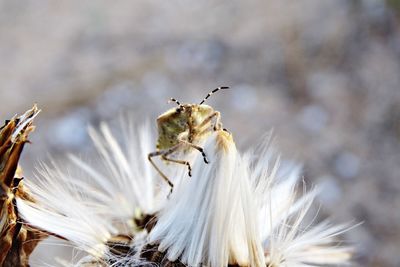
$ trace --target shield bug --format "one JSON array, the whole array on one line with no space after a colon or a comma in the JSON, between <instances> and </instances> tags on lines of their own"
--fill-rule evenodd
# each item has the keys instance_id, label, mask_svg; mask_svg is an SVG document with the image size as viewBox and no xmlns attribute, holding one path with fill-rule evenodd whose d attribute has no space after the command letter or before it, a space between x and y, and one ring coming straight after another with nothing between
<instances>
[{"instance_id":1,"label":"shield bug","mask_svg":"<svg viewBox=\"0 0 400 267\"><path fill-rule=\"evenodd\" d=\"M198 146L199 142L213 131L222 130L222 125L220 118L220 112L216 111L210 106L203 103L214 93L223 89L229 89L229 87L218 87L207 94L205 98L198 104L182 104L177 100L171 97L170 102L176 103L178 107L170 109L157 118L158 136L156 147L156 151L148 154L148 159L153 166L161 176L171 187L171 193L173 188L173 184L154 162L152 158L160 155L163 161L186 165L188 169L188 175L191 176L191 166L189 162L185 160L180 160L169 157L177 151L187 151L191 149L195 149L201 153L205 163L209 163L202 147Z\"/></svg>"}]
</instances>

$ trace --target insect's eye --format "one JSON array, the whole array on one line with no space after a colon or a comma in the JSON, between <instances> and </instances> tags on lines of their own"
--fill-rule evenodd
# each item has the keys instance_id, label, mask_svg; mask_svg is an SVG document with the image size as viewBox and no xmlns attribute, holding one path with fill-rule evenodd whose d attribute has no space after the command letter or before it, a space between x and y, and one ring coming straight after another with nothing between
<instances>
[{"instance_id":1,"label":"insect's eye","mask_svg":"<svg viewBox=\"0 0 400 267\"><path fill-rule=\"evenodd\" d=\"M180 107L176 109L177 114L178 113L181 113L182 111L182 107L181 109Z\"/></svg>"}]
</instances>

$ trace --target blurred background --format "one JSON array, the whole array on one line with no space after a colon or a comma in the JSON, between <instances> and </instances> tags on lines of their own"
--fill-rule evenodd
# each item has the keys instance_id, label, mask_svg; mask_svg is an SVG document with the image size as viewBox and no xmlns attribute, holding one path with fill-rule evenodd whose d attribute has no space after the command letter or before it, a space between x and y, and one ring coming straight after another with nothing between
<instances>
[{"instance_id":1,"label":"blurred background","mask_svg":"<svg viewBox=\"0 0 400 267\"><path fill-rule=\"evenodd\" d=\"M274 128L275 143L284 158L304 163L304 177L310 183L323 185L326 189L320 197L321 217L331 216L334 222L364 222L347 234L347 240L357 246L356 262L360 266L400 267L400 4L399 0L292 0L168 1L143 0L133 1L42 1L0 0L0 120L24 111L37 102L42 111L36 122L37 129L31 138L33 144L25 148L23 163L27 173L31 172L37 160L61 156L68 152L84 153L91 149L86 131L87 125L115 119L122 112L132 113L138 122L151 121L172 105L166 103L170 96L184 102L199 102L210 90L222 85L231 86L232 90L220 92L212 97L208 103L221 111L224 124L233 134L240 149L244 150L258 143L267 132Z\"/></svg>"}]
</instances>

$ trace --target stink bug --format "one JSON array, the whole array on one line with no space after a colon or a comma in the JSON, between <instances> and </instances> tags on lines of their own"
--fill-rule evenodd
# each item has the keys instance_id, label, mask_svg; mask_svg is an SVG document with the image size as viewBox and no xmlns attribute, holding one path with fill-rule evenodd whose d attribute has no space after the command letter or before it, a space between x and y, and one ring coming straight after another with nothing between
<instances>
[{"instance_id":1,"label":"stink bug","mask_svg":"<svg viewBox=\"0 0 400 267\"><path fill-rule=\"evenodd\" d=\"M186 165L188 169L188 175L191 176L191 166L189 162L185 160L179 160L167 157L180 149L197 149L202 155L205 163L209 163L202 147L197 145L201 140L207 136L213 131L222 130L222 125L220 118L220 112L216 111L210 106L203 103L214 93L222 89L227 89L230 87L218 87L210 92L199 104L182 104L177 100L171 97L170 102L176 103L178 107L170 109L157 118L158 136L156 147L157 150L148 154L148 159L153 166L162 177L170 186L172 193L173 184L168 178L157 166L151 158L159 156L165 161Z\"/></svg>"}]
</instances>

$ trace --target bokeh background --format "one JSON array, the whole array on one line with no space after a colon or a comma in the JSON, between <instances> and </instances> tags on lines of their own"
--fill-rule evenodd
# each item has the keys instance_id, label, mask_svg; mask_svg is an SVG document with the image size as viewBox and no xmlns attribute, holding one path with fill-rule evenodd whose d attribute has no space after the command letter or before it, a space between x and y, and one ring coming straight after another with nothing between
<instances>
[{"instance_id":1,"label":"bokeh background","mask_svg":"<svg viewBox=\"0 0 400 267\"><path fill-rule=\"evenodd\" d=\"M284 158L304 163L304 178L314 184L322 184L326 189L319 199L321 217L331 216L334 222L352 221L364 223L347 234L346 239L357 246L356 262L360 266L400 267L400 8L400 0L294 0L166 1L145 0L129 1L43 1L0 0L0 116L2 120L22 112L37 102L42 111L36 123L38 127L24 153L23 164L29 175L37 160L44 160L50 155L56 158L68 152L85 153L91 149L85 127L103 120L111 121L124 112L132 113L137 121L154 120L157 115L169 108L168 97L175 97L184 102L199 102L212 88L227 84L233 88L213 96L209 103L222 112L224 124L234 135L240 149L244 150L255 144L273 128L276 146Z\"/></svg>"}]
</instances>

